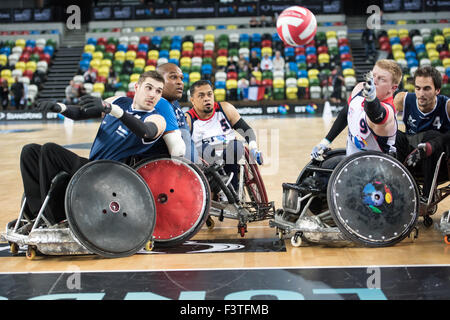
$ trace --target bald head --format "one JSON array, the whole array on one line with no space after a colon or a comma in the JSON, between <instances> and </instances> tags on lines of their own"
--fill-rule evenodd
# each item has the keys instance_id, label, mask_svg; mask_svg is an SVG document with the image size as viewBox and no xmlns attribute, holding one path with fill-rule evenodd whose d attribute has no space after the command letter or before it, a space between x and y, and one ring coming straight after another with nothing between
<instances>
[{"instance_id":1,"label":"bald head","mask_svg":"<svg viewBox=\"0 0 450 320\"><path fill-rule=\"evenodd\" d=\"M157 72L161 74L164 78L165 82L164 88L162 96L170 102L173 102L180 99L182 97L184 86L183 80L184 76L180 68L176 64L170 63L166 63L157 67Z\"/></svg>"}]
</instances>

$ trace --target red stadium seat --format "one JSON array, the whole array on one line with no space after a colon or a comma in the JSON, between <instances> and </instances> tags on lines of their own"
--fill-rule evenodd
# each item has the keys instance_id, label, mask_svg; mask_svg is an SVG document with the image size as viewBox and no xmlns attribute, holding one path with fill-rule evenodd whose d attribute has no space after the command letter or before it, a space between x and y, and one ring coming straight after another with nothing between
<instances>
[{"instance_id":1,"label":"red stadium seat","mask_svg":"<svg viewBox=\"0 0 450 320\"><path fill-rule=\"evenodd\" d=\"M113 44L107 44L105 50L106 52L115 53L116 50L116 46Z\"/></svg>"},{"instance_id":2,"label":"red stadium seat","mask_svg":"<svg viewBox=\"0 0 450 320\"><path fill-rule=\"evenodd\" d=\"M341 38L339 39L338 40L338 46L347 45L349 45L348 39L346 38Z\"/></svg>"},{"instance_id":3,"label":"red stadium seat","mask_svg":"<svg viewBox=\"0 0 450 320\"><path fill-rule=\"evenodd\" d=\"M104 37L99 37L97 40L97 45L102 45L106 46L107 44L107 39Z\"/></svg>"},{"instance_id":4,"label":"red stadium seat","mask_svg":"<svg viewBox=\"0 0 450 320\"><path fill-rule=\"evenodd\" d=\"M328 53L328 47L326 46L319 46L317 49L318 54L327 53Z\"/></svg>"},{"instance_id":5,"label":"red stadium seat","mask_svg":"<svg viewBox=\"0 0 450 320\"><path fill-rule=\"evenodd\" d=\"M146 65L151 65L156 67L157 63L157 60L152 59L148 59L146 63Z\"/></svg>"},{"instance_id":6,"label":"red stadium seat","mask_svg":"<svg viewBox=\"0 0 450 320\"><path fill-rule=\"evenodd\" d=\"M272 45L272 41L270 40L264 40L261 42L261 46L262 48L265 47L271 47Z\"/></svg>"},{"instance_id":7,"label":"red stadium seat","mask_svg":"<svg viewBox=\"0 0 450 320\"><path fill-rule=\"evenodd\" d=\"M217 56L228 56L228 50L226 49L221 49L217 50Z\"/></svg>"},{"instance_id":8,"label":"red stadium seat","mask_svg":"<svg viewBox=\"0 0 450 320\"><path fill-rule=\"evenodd\" d=\"M193 51L187 50L183 50L181 54L181 57L188 57L192 58L193 56Z\"/></svg>"},{"instance_id":9,"label":"red stadium seat","mask_svg":"<svg viewBox=\"0 0 450 320\"><path fill-rule=\"evenodd\" d=\"M150 37L148 36L141 36L140 39L139 43L142 44L150 44Z\"/></svg>"},{"instance_id":10,"label":"red stadium seat","mask_svg":"<svg viewBox=\"0 0 450 320\"><path fill-rule=\"evenodd\" d=\"M295 48L295 54L298 55L305 55L305 47L303 46L299 46Z\"/></svg>"},{"instance_id":11,"label":"red stadium seat","mask_svg":"<svg viewBox=\"0 0 450 320\"><path fill-rule=\"evenodd\" d=\"M138 49L138 46L135 44L129 44L127 48L128 51L136 51L137 53Z\"/></svg>"},{"instance_id":12,"label":"red stadium seat","mask_svg":"<svg viewBox=\"0 0 450 320\"><path fill-rule=\"evenodd\" d=\"M237 72L231 71L227 73L227 78L228 80L233 79L237 80L238 79L238 75Z\"/></svg>"},{"instance_id":13,"label":"red stadium seat","mask_svg":"<svg viewBox=\"0 0 450 320\"><path fill-rule=\"evenodd\" d=\"M147 57L147 52L143 51L138 51L136 55L136 59L140 58L145 60Z\"/></svg>"}]
</instances>

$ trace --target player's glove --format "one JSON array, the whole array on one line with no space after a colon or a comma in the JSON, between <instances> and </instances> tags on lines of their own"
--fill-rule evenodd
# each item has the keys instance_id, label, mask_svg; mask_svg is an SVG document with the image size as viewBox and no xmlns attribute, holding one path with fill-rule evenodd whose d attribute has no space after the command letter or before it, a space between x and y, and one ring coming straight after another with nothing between
<instances>
[{"instance_id":1,"label":"player's glove","mask_svg":"<svg viewBox=\"0 0 450 320\"><path fill-rule=\"evenodd\" d=\"M62 105L58 103L53 101L42 101L40 102L39 102L36 108L38 111L45 112L52 112L59 113L63 111Z\"/></svg>"},{"instance_id":2,"label":"player's glove","mask_svg":"<svg viewBox=\"0 0 450 320\"><path fill-rule=\"evenodd\" d=\"M104 101L100 98L94 97L90 95L85 95L80 98L80 107L82 111L83 112L88 113L103 112L107 114L111 112L112 107L110 103Z\"/></svg>"},{"instance_id":3,"label":"player's glove","mask_svg":"<svg viewBox=\"0 0 450 320\"><path fill-rule=\"evenodd\" d=\"M332 143L325 138L323 139L322 139L320 143L313 148L311 154L311 158L316 160L319 161L324 161L323 153L331 148L329 148L329 145Z\"/></svg>"},{"instance_id":4,"label":"player's glove","mask_svg":"<svg viewBox=\"0 0 450 320\"><path fill-rule=\"evenodd\" d=\"M415 167L420 160L424 159L432 153L432 148L430 143L426 142L427 143L422 143L418 144L417 148L412 151L407 157L405 161L408 167L409 166Z\"/></svg>"},{"instance_id":5,"label":"player's glove","mask_svg":"<svg viewBox=\"0 0 450 320\"><path fill-rule=\"evenodd\" d=\"M365 79L364 86L362 93L362 94L368 102L374 101L376 98L376 89L373 78L373 74L371 70L370 72L365 75Z\"/></svg>"},{"instance_id":6,"label":"player's glove","mask_svg":"<svg viewBox=\"0 0 450 320\"><path fill-rule=\"evenodd\" d=\"M263 163L263 157L262 152L256 149L252 149L251 151L250 149L250 154L252 159L258 163L258 165L262 165Z\"/></svg>"}]
</instances>

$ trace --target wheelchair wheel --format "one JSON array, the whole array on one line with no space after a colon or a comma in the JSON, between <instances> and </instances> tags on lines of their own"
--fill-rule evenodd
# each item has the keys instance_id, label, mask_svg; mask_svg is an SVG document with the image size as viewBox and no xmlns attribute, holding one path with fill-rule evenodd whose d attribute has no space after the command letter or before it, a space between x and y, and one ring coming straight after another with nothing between
<instances>
[{"instance_id":1,"label":"wheelchair wheel","mask_svg":"<svg viewBox=\"0 0 450 320\"><path fill-rule=\"evenodd\" d=\"M344 159L335 169L330 178L327 189L327 195L328 203L332 216L342 233L351 240L364 246L375 247L391 246L407 237L415 226L418 218L419 206L419 195L417 186L412 176L406 168L394 158L378 152L367 151L354 154Z\"/></svg>"},{"instance_id":2,"label":"wheelchair wheel","mask_svg":"<svg viewBox=\"0 0 450 320\"><path fill-rule=\"evenodd\" d=\"M244 172L244 187L245 191L249 198L251 202L262 203L268 203L268 199L265 187L259 171L258 165L250 162L250 156L248 148L246 146L245 151L245 165L243 166Z\"/></svg>"},{"instance_id":3,"label":"wheelchair wheel","mask_svg":"<svg viewBox=\"0 0 450 320\"><path fill-rule=\"evenodd\" d=\"M202 171L194 164L183 158L174 157L168 158L157 157L146 159L136 164L135 169L140 176L145 180L152 192L155 199L157 216L155 228L153 235L154 237L155 247L166 247L178 245L188 240L196 234L201 228L207 219L209 212L211 199L211 195L208 182Z\"/></svg>"},{"instance_id":4,"label":"wheelchair wheel","mask_svg":"<svg viewBox=\"0 0 450 320\"><path fill-rule=\"evenodd\" d=\"M82 245L92 252L109 258L130 256L145 247L146 243L151 239L155 225L156 213L153 197L145 181L132 169L124 164L115 161L103 160L97 160L86 164L73 175L66 190L65 207L68 222L71 230Z\"/></svg>"}]
</instances>

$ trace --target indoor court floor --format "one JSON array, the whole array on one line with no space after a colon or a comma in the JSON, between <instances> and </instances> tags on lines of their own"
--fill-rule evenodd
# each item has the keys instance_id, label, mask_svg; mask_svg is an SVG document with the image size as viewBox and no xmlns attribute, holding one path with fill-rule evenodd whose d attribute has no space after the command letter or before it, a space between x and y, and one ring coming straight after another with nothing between
<instances>
[{"instance_id":1,"label":"indoor court floor","mask_svg":"<svg viewBox=\"0 0 450 320\"><path fill-rule=\"evenodd\" d=\"M39 256L29 261L23 252L16 256L10 255L7 243L0 243L0 299L58 299L62 298L93 299L212 299L216 300L281 299L446 299L450 296L450 245L445 244L443 235L434 227L426 228L419 217L419 237L414 242L407 238L394 246L385 248L345 247L338 248L315 245L292 246L289 239L279 241L274 228L270 228L268 220L249 224L247 233L242 238L237 232L237 221L225 219L222 223L215 218L215 228L211 230L204 226L191 240L176 248L139 253L127 258L108 259L93 255L77 256ZM309 161L310 150L325 136L333 121L318 117L248 118L249 124L255 129L266 164L260 168L269 199L275 202L275 208L281 208L282 182L295 182L300 171ZM0 209L0 227L4 230L6 223L17 217L23 189L19 169L19 156L23 145L30 143L56 142L84 156L88 156L89 146L94 139L99 123L95 121L78 122L66 121L52 122L44 122L0 124ZM436 225L443 213L450 209L450 197L440 203L436 214L432 216ZM346 130L332 144L333 149L345 147Z\"/></svg>"}]
</instances>

